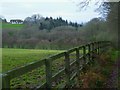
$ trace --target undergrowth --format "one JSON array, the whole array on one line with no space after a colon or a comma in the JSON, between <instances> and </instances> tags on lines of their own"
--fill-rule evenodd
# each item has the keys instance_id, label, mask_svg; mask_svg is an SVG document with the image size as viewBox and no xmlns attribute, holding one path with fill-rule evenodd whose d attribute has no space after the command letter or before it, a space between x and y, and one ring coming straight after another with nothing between
<instances>
[{"instance_id":1,"label":"undergrowth","mask_svg":"<svg viewBox=\"0 0 120 90\"><path fill-rule=\"evenodd\" d=\"M106 88L106 84L108 83L106 83L109 78L110 75L114 67L114 65L117 60L117 56L119 51L117 51L111 48L112 49L107 50L107 52L105 52L99 55L96 55L96 57L93 64L90 66L88 66L89 68L88 67L84 73L81 73L80 78L80 84L81 82L80 87L83 88Z\"/></svg>"}]
</instances>

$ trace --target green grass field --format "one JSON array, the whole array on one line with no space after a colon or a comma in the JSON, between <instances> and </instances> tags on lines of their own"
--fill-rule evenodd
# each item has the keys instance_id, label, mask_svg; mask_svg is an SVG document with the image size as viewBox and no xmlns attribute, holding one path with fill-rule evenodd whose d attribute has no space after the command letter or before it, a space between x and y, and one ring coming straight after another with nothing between
<instances>
[{"instance_id":1,"label":"green grass field","mask_svg":"<svg viewBox=\"0 0 120 90\"><path fill-rule=\"evenodd\" d=\"M3 48L2 51L2 71L3 73L10 70L15 69L13 68L19 67L38 60L42 60L42 59L47 57L64 51L65 50L46 50L30 49L17 49ZM43 83L44 81L45 83L45 66L43 66L41 67L36 69L23 75L18 77L11 80L10 84L11 88L33 88L37 86L35 85L39 85ZM63 69L65 64L64 59L64 57L62 57L57 59L53 62L52 63L52 75L56 74L59 70ZM73 55L75 54L73 53L72 53L71 56L71 58L75 56L72 56ZM65 76L63 76L62 80L64 80L65 80ZM64 81L60 81L62 82Z\"/></svg>"},{"instance_id":2,"label":"green grass field","mask_svg":"<svg viewBox=\"0 0 120 90\"><path fill-rule=\"evenodd\" d=\"M54 54L56 54L64 51L62 50L47 50L31 49L13 49L3 48L2 51L2 69L3 67L2 71L5 72L14 68L19 67L23 65L27 64L31 62L33 62L37 60L42 60L42 59ZM17 88L21 89L22 88L34 88L38 85L43 84L41 83L45 82L45 66L41 66L43 67L38 68L19 77L12 79L10 83L12 89L13 88ZM53 75L57 72L64 67L64 58L60 58L58 59L53 62L52 63L52 75ZM113 55L111 57L113 60L114 62L114 59L118 56L116 56L118 52L116 51L109 55ZM73 55L76 55L73 53L70 54L70 60L75 59ZM105 68L103 73L107 74L106 73L105 69L106 70L110 69ZM65 80L65 79L62 78L62 80ZM99 66L94 67L96 68ZM93 69L95 68L90 67ZM81 50L80 54L82 52ZM109 66L108 64L107 66ZM63 82L65 81L61 81Z\"/></svg>"},{"instance_id":3,"label":"green grass field","mask_svg":"<svg viewBox=\"0 0 120 90\"><path fill-rule=\"evenodd\" d=\"M19 30L23 28L25 26L22 24L15 24L5 23L0 23L1 24L2 24L2 29L12 29Z\"/></svg>"},{"instance_id":4,"label":"green grass field","mask_svg":"<svg viewBox=\"0 0 120 90\"><path fill-rule=\"evenodd\" d=\"M13 49L3 48L2 51L2 72L5 72L14 68L19 67L23 65L27 64L31 62L33 62L37 60L42 60L42 59L51 55L59 53L63 51L64 50L43 50L27 49ZM20 87L24 88L29 87L34 87L34 85L35 85L41 81L41 83L45 81L45 68L44 66L37 69L33 70L32 71L21 76L17 78L11 80L11 87L13 88L15 87L20 88L18 87L22 88ZM57 65L53 64L54 67L59 65L57 64L59 63L55 64ZM57 62L59 62L58 60Z\"/></svg>"},{"instance_id":5,"label":"green grass field","mask_svg":"<svg viewBox=\"0 0 120 90\"><path fill-rule=\"evenodd\" d=\"M46 50L30 49L17 49L3 48L2 51L2 71L3 73L18 67L28 64L28 63L33 62L38 60L42 60L42 59L47 57L64 51L65 50ZM45 66L43 66L41 67L36 69L23 75L18 77L11 80L10 84L11 88L33 88L37 86L35 85L39 85L43 83L44 81L45 83ZM52 75L55 75L59 70L63 69L65 65L64 58L65 57L62 57L57 59L53 62L52 63ZM74 58L75 61L75 53L72 53L70 56L70 58ZM63 82L64 79L65 81L65 77L64 75L61 82Z\"/></svg>"},{"instance_id":6,"label":"green grass field","mask_svg":"<svg viewBox=\"0 0 120 90\"><path fill-rule=\"evenodd\" d=\"M23 65L27 64L28 63L33 62L37 60L40 60L44 58L53 54L55 54L63 51L57 50L41 50L27 49L9 49L5 48L3 49L2 50L2 60L3 70L2 71L4 72L20 66Z\"/></svg>"}]
</instances>

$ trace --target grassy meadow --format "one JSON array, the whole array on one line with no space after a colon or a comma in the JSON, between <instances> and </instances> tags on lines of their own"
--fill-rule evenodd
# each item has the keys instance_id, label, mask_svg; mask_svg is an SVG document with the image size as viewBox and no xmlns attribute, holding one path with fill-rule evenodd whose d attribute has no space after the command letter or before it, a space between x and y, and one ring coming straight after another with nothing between
<instances>
[{"instance_id":1,"label":"grassy meadow","mask_svg":"<svg viewBox=\"0 0 120 90\"><path fill-rule=\"evenodd\" d=\"M2 51L2 63L3 67L2 71L4 72L20 66L23 65L27 64L28 63L33 62L37 60L40 60L53 54L55 54L63 51L61 50L41 50L27 49L11 49L3 48Z\"/></svg>"},{"instance_id":2,"label":"grassy meadow","mask_svg":"<svg viewBox=\"0 0 120 90\"><path fill-rule=\"evenodd\" d=\"M120 54L120 52L118 51L113 50L108 53L104 54L98 58L97 59L94 64L93 67L89 67L89 69L87 70L85 75L80 76L80 81L83 80L82 83L83 83L82 87L85 88L90 88L97 87L97 88L101 87L105 87L104 83L105 84L107 80L107 79L109 76L113 67L113 63L114 64L116 60L114 59L117 59L117 55ZM42 60L42 59L54 54L55 54L65 51L63 50L48 50L30 49L13 49L3 48L2 51L2 68L3 66L2 72L6 72L7 71L21 66L37 60ZM41 85L44 81L45 83L45 66L43 66L41 67L36 69L23 75L16 78L12 79L10 83L12 89L13 88L21 89L24 88L34 88L38 85ZM53 75L63 68L64 68L64 57L58 59L53 62L52 63L52 75ZM74 58L75 53L71 53L70 56L70 62L72 62L75 57ZM62 81L60 82L65 82L65 77L63 73L62 79L61 77L58 79ZM79 52L82 53L82 51ZM91 79L88 78L91 77ZM87 83L86 81L87 79ZM94 83L91 83L92 82ZM86 85L88 86L85 86Z\"/></svg>"},{"instance_id":3,"label":"grassy meadow","mask_svg":"<svg viewBox=\"0 0 120 90\"><path fill-rule=\"evenodd\" d=\"M10 29L21 30L24 26L24 24L15 24L5 23L0 23L1 24L2 24L2 28L5 29Z\"/></svg>"},{"instance_id":4,"label":"grassy meadow","mask_svg":"<svg viewBox=\"0 0 120 90\"><path fill-rule=\"evenodd\" d=\"M3 48L2 51L2 71L3 73L13 69L27 64L31 62L37 61L38 60L42 60L42 59L54 54L55 54L65 51L63 50L47 50L31 49L17 49L7 48ZM11 83L11 88L33 88L37 86L38 85L43 84L41 83L45 82L45 66L43 66L41 67L36 69L23 75L18 77L11 80L10 85ZM52 75L55 75L59 70L63 69L65 65L64 58L65 57L62 57L57 59L53 62L52 63ZM74 52L70 54L70 62L74 62L72 61L75 60L75 54ZM65 78L64 73L60 81L60 82L64 82ZM81 51L80 51L81 53L83 52Z\"/></svg>"},{"instance_id":5,"label":"grassy meadow","mask_svg":"<svg viewBox=\"0 0 120 90\"><path fill-rule=\"evenodd\" d=\"M15 68L18 67L22 66L31 62L33 62L37 60L42 60L42 59L51 55L59 53L63 51L64 50L41 50L35 49L37 50L33 49L13 49L3 48L2 51L2 71L3 73L7 71ZM25 74L21 76L11 80L11 87L14 88L14 87L19 88L35 87L36 87L36 84L40 83L40 80L42 84L45 80L45 67L43 67L45 66L41 67L31 71L31 72ZM54 63L53 68L55 71L55 66L57 66L59 65L57 64L61 65L58 63L62 61L57 61L56 65Z\"/></svg>"}]
</instances>

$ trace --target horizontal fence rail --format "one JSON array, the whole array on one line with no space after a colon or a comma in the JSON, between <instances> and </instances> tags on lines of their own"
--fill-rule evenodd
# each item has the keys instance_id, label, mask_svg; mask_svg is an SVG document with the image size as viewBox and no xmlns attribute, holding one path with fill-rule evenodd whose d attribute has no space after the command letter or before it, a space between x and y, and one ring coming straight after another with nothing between
<instances>
[{"instance_id":1,"label":"horizontal fence rail","mask_svg":"<svg viewBox=\"0 0 120 90\"><path fill-rule=\"evenodd\" d=\"M106 47L110 46L111 43L108 41L100 41L98 42L94 42L81 46L73 48L61 53L54 55L51 56L42 60L41 60L34 62L28 64L14 69L6 72L4 73L2 73L2 86L3 90L5 88L10 89L10 83L11 79L18 77L27 73L28 72L29 72L39 67L44 66L45 66L46 82L43 83L43 84L36 87L36 90L39 90L41 88L52 88L52 82L54 81L64 73L65 73L65 83L63 83L57 86L57 88L65 88L65 87L69 88L71 85L71 81L75 78L77 78L77 84L79 81L80 72L85 69L85 66L90 63L94 61L94 56L95 54L99 54L104 50L105 50ZM62 57L64 57L64 68L58 71L56 74L52 75L52 62L55 62L53 61ZM72 62L70 62L70 54L73 53L75 54L75 60ZM75 66L75 70L73 75L71 71L70 73L70 70L74 65ZM79 52L81 51L82 53Z\"/></svg>"}]
</instances>

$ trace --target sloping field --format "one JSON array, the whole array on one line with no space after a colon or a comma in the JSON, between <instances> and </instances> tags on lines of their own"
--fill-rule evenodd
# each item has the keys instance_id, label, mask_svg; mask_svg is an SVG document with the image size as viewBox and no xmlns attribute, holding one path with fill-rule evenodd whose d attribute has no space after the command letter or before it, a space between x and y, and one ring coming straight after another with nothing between
<instances>
[{"instance_id":1,"label":"sloping field","mask_svg":"<svg viewBox=\"0 0 120 90\"><path fill-rule=\"evenodd\" d=\"M1 24L2 24L2 29L12 29L19 30L23 28L24 26L24 24L15 24L5 23L0 23Z\"/></svg>"}]
</instances>

